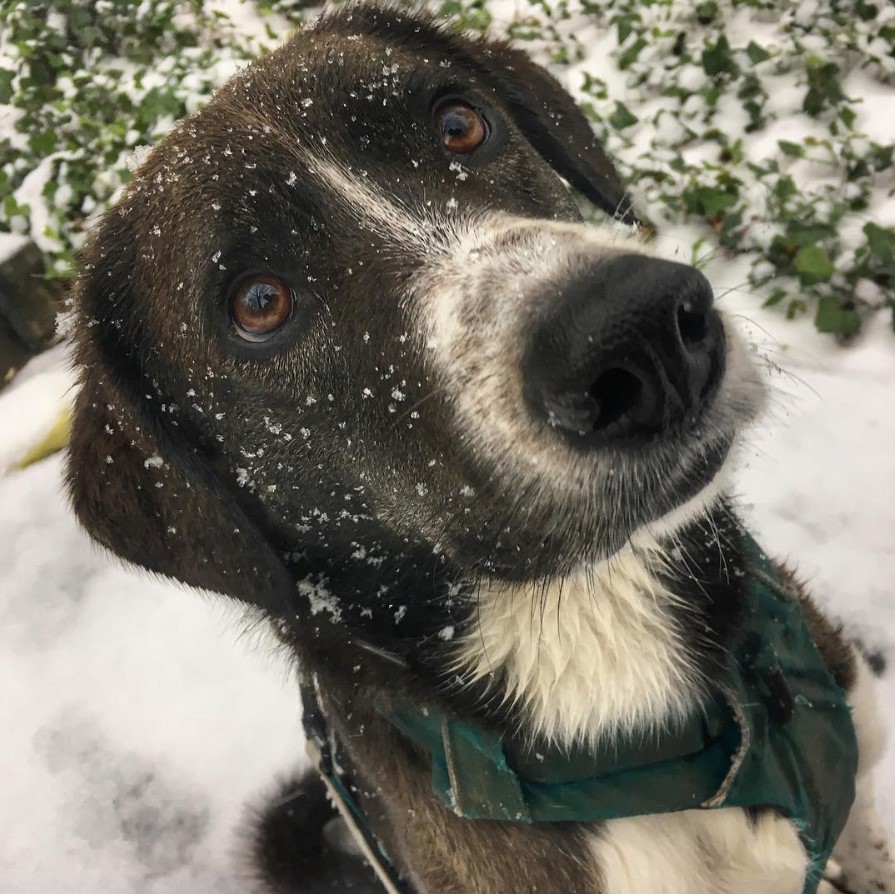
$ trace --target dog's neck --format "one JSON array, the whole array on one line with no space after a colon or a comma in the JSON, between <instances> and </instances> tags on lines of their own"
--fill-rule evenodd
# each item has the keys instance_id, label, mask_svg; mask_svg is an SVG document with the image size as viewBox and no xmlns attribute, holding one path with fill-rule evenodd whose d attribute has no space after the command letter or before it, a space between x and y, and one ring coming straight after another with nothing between
<instances>
[{"instance_id":1,"label":"dog's neck","mask_svg":"<svg viewBox=\"0 0 895 894\"><path fill-rule=\"evenodd\" d=\"M696 653L688 646L683 602L660 572L665 557L657 550L625 549L610 561L546 583L523 586L485 585L480 588L473 619L459 646L457 669L460 678L481 683L485 680L500 689L499 700L515 707L527 730L536 737L559 743L592 743L617 736L673 726L686 719L704 691L704 670Z\"/></svg>"},{"instance_id":2,"label":"dog's neck","mask_svg":"<svg viewBox=\"0 0 895 894\"><path fill-rule=\"evenodd\" d=\"M626 735L653 734L683 724L701 704L733 632L742 602L738 525L724 505L664 544L646 539L639 547L629 546L608 561L549 582L518 586L486 583L478 591L473 618L459 644L454 666L461 679L492 690L492 702L511 707L527 735L559 744L592 744Z\"/></svg>"},{"instance_id":3,"label":"dog's neck","mask_svg":"<svg viewBox=\"0 0 895 894\"><path fill-rule=\"evenodd\" d=\"M420 592L390 593L388 612L354 607L348 599L339 600L339 626L347 628L365 666L391 662L378 676L389 687L406 688L399 680L408 676L413 699L426 701L427 693L459 715L473 715L513 733L556 744L592 744L627 734L655 734L685 721L700 707L734 634L743 601L739 522L724 502L662 541L642 540L607 561L552 580L518 584L485 580L463 590L452 584L438 598L451 604L446 607L430 600L426 611L414 611L420 593L434 597L440 588L432 578L414 585L412 575L405 585ZM376 619L385 614L396 630L386 630ZM407 661L407 674L396 674L395 664ZM397 630L408 636L402 645L394 635ZM331 606L318 604L325 616Z\"/></svg>"}]
</instances>

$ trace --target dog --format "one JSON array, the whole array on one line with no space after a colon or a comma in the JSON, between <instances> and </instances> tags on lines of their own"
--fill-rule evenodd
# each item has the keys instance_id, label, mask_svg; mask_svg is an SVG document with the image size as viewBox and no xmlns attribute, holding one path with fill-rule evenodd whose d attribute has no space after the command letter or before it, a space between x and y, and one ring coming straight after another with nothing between
<instances>
[{"instance_id":1,"label":"dog","mask_svg":"<svg viewBox=\"0 0 895 894\"><path fill-rule=\"evenodd\" d=\"M338 765L369 846L388 855L395 888L429 894L705 892L799 894L821 868L820 891L895 892L895 872L873 802L868 773L883 746L870 673L861 656L783 568L772 572L808 626L827 673L845 693L859 748L855 802L827 867L814 867L798 823L775 806L719 806L618 816L601 821L524 822L468 817L432 792L433 753L392 722L403 707L520 747L530 757L656 741L682 730L716 697L745 622L747 535L729 496L731 466L741 432L761 413L764 386L749 349L714 304L710 285L696 269L651 256L625 188L582 114L554 78L509 44L454 34L423 15L370 5L348 5L330 13L242 72L159 143L90 237L76 291L74 347L81 380L68 462L68 484L76 515L95 540L129 563L250 606L297 661L312 714L326 725L317 743L338 742ZM289 784L258 820L253 850L257 891L375 890L369 871L337 869L322 829L337 813L315 773ZM581 202L595 206L603 221L585 225Z\"/></svg>"}]
</instances>

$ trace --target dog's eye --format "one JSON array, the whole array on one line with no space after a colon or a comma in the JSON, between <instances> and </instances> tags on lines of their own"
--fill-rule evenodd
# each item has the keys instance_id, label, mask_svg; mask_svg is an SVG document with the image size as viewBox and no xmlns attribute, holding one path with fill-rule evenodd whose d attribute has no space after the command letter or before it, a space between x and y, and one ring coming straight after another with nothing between
<instances>
[{"instance_id":1,"label":"dog's eye","mask_svg":"<svg viewBox=\"0 0 895 894\"><path fill-rule=\"evenodd\" d=\"M245 280L240 284L231 301L230 312L235 332L241 337L250 341L263 341L269 338L290 319L293 307L293 298L291 290L283 281L273 276L263 275L255 275Z\"/></svg>"},{"instance_id":2,"label":"dog's eye","mask_svg":"<svg viewBox=\"0 0 895 894\"><path fill-rule=\"evenodd\" d=\"M458 100L450 100L445 102L436 109L435 119L442 144L449 152L456 154L469 154L481 146L489 136L489 127L484 118L472 107Z\"/></svg>"}]
</instances>

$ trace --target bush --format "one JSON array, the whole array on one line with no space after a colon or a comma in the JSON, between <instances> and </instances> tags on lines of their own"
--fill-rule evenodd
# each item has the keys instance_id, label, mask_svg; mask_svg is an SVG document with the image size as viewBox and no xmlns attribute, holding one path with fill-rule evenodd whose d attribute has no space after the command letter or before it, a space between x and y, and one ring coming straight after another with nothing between
<instances>
[{"instance_id":1,"label":"bush","mask_svg":"<svg viewBox=\"0 0 895 894\"><path fill-rule=\"evenodd\" d=\"M793 319L810 313L818 329L848 338L872 310L889 306L895 326L895 175L892 114L883 109L895 103L895 5L857 0L810 3L786 0L528 0L529 8L500 20L503 4L481 0L441 0L433 8L457 27L509 36L524 44L574 92L653 224L694 224L693 260L722 251L750 259L749 285ZM286 29L306 15L304 0L257 0L254 17L247 25L245 8L218 2L213 9L196 0L68 0L7 2L0 23L0 102L12 110L0 123L0 229L31 234L47 255L53 275L69 276L88 220L109 203L130 175L128 164L138 146L155 142L177 118L191 111L247 60L276 44Z\"/></svg>"}]
</instances>

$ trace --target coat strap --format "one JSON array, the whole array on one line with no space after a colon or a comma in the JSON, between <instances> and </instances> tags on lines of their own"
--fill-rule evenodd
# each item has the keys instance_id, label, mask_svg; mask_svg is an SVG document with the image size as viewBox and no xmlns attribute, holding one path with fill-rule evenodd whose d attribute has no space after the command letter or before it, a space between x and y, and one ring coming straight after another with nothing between
<instances>
[{"instance_id":1,"label":"coat strap","mask_svg":"<svg viewBox=\"0 0 895 894\"><path fill-rule=\"evenodd\" d=\"M401 877L367 822L365 816L353 795L351 779L338 762L337 742L327 723L321 704L318 681L315 673L310 679L300 679L299 683L303 709L303 724L306 735L306 747L309 758L324 784L330 797L366 860L373 869L387 894L415 894L414 890Z\"/></svg>"}]
</instances>

